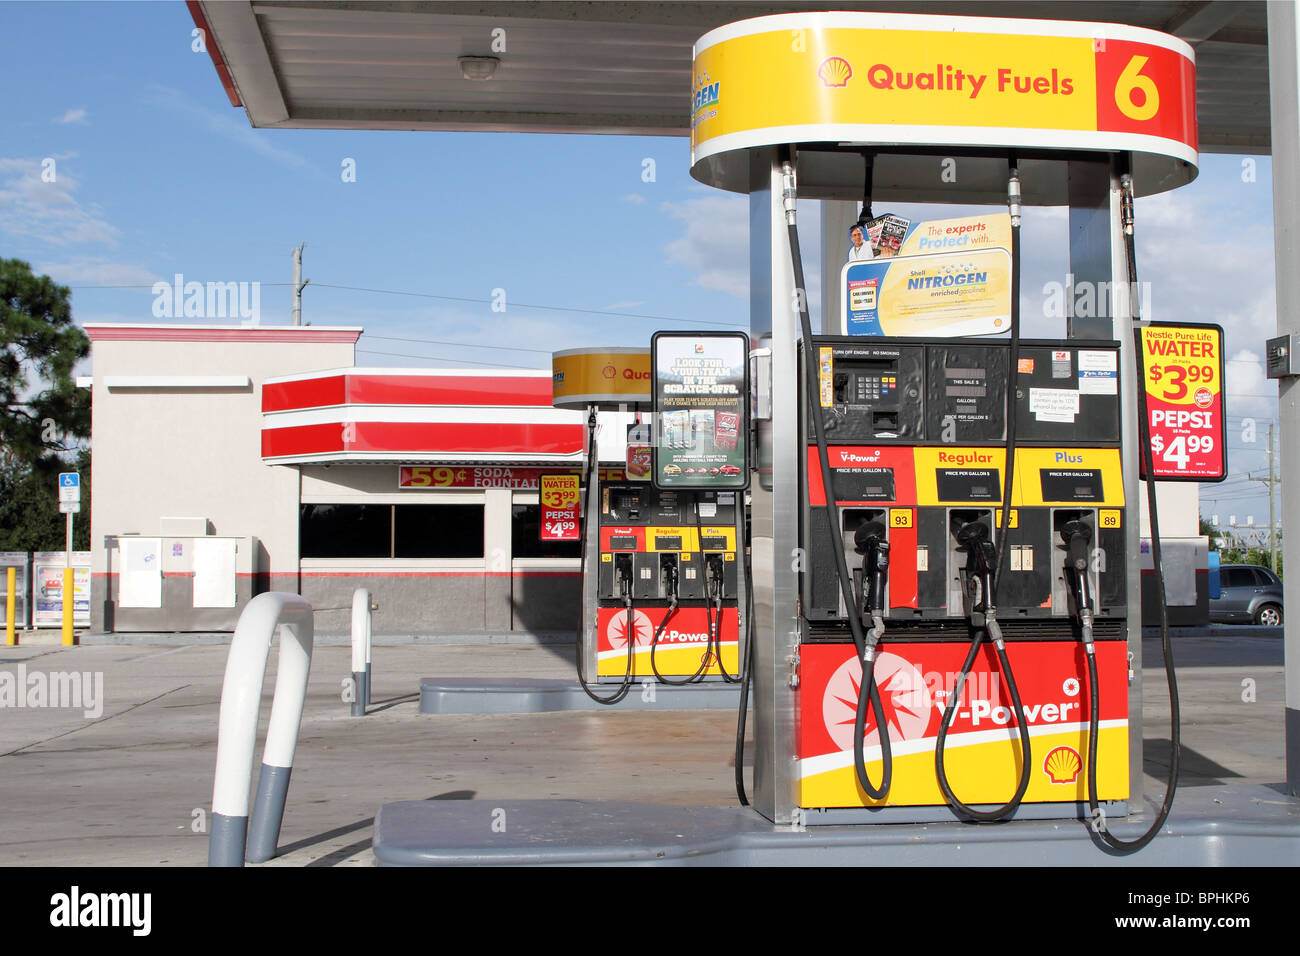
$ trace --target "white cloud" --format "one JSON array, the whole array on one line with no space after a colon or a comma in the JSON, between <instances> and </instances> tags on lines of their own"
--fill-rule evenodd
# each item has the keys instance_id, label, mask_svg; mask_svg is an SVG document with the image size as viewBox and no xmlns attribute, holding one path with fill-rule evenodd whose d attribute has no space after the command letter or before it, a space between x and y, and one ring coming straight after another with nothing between
<instances>
[{"instance_id":1,"label":"white cloud","mask_svg":"<svg viewBox=\"0 0 1300 956\"><path fill-rule=\"evenodd\" d=\"M98 243L110 246L117 246L119 231L101 217L99 208L93 204L84 205L74 196L80 184L67 170L67 157L53 156L40 159L0 158L0 234L37 239L58 246L81 243Z\"/></svg>"},{"instance_id":2,"label":"white cloud","mask_svg":"<svg viewBox=\"0 0 1300 956\"><path fill-rule=\"evenodd\" d=\"M744 299L748 298L748 202L742 197L711 195L702 198L663 203L662 208L670 215L685 223L685 235L664 247L669 260L685 267L695 273L693 284Z\"/></svg>"},{"instance_id":3,"label":"white cloud","mask_svg":"<svg viewBox=\"0 0 1300 956\"><path fill-rule=\"evenodd\" d=\"M289 168L315 170L307 159L299 154L273 145L266 131L256 129L250 126L244 113L230 110L220 112L210 109L190 100L178 90L165 87L153 87L145 98L150 105L164 108L183 116L194 124Z\"/></svg>"},{"instance_id":4,"label":"white cloud","mask_svg":"<svg viewBox=\"0 0 1300 956\"><path fill-rule=\"evenodd\" d=\"M88 125L87 120L87 110L83 108L69 108L61 118L56 118L53 122L60 124L73 124Z\"/></svg>"},{"instance_id":5,"label":"white cloud","mask_svg":"<svg viewBox=\"0 0 1300 956\"><path fill-rule=\"evenodd\" d=\"M49 275L54 281L62 284L81 283L118 286L139 285L149 285L162 280L150 270L133 264L116 262L94 257L78 257L62 262L39 262L34 265L38 273Z\"/></svg>"}]
</instances>

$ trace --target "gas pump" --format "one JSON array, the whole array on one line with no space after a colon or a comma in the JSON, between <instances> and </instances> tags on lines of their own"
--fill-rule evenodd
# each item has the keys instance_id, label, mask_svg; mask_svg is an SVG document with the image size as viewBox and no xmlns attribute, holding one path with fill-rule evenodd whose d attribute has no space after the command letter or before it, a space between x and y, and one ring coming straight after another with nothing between
<instances>
[{"instance_id":1,"label":"gas pump","mask_svg":"<svg viewBox=\"0 0 1300 956\"><path fill-rule=\"evenodd\" d=\"M650 481L650 448L642 438L628 439L631 427L647 431L651 396L650 350L608 348L561 351L553 357L553 405L586 411L580 532L582 616L576 635L579 680L591 699L610 705L624 700L635 682L650 676L664 684L678 685L717 680L735 682L744 593L740 551L744 524L744 497L737 492L702 488L658 488ZM709 421L721 444L734 439L734 422ZM684 441L683 426L694 434L695 421L673 419L674 439Z\"/></svg>"},{"instance_id":2,"label":"gas pump","mask_svg":"<svg viewBox=\"0 0 1300 956\"><path fill-rule=\"evenodd\" d=\"M595 594L599 678L618 677L626 663L632 678L651 676L664 684L683 685L715 677L734 682L740 622L739 542L743 525L743 503L736 492L662 491L649 484L600 483L598 559ZM621 594L624 580L628 583L632 611L627 612Z\"/></svg>"},{"instance_id":3,"label":"gas pump","mask_svg":"<svg viewBox=\"0 0 1300 956\"><path fill-rule=\"evenodd\" d=\"M1135 496L1144 425L1137 423L1128 290L1111 289L1124 257L1115 213L1135 180L1150 194L1174 188L1195 177L1194 63L1190 47L1162 34L1125 27L836 12L765 17L728 25L699 38L693 60L692 175L705 184L750 195L751 336L767 357L754 395L772 397L757 430L759 491L754 494L755 806L776 824L1096 817L1096 811L1125 815L1141 765L1129 756L1131 734L1140 746L1140 709L1130 714L1130 662L1140 647ZM1071 207L1070 275L1107 299L1104 315L1072 310L1062 339L1024 339L1019 328L1020 204ZM866 182L853 249L839 276L824 274L823 295L840 306L813 332L796 226L799 198L847 200ZM879 199L986 204L1005 194L1007 213L918 223L880 210ZM1049 47L1058 55L1048 76L1036 66ZM850 213L828 207L822 221Z\"/></svg>"}]
</instances>

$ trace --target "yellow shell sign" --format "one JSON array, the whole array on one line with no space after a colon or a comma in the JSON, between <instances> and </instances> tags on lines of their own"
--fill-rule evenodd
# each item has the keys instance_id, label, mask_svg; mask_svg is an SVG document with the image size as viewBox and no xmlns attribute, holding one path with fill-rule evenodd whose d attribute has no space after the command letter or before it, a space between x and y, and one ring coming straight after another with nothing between
<instances>
[{"instance_id":1,"label":"yellow shell sign","mask_svg":"<svg viewBox=\"0 0 1300 956\"><path fill-rule=\"evenodd\" d=\"M584 408L589 405L648 404L652 401L651 388L650 349L628 348L595 348L569 350L553 353L553 407Z\"/></svg>"},{"instance_id":2,"label":"yellow shell sign","mask_svg":"<svg viewBox=\"0 0 1300 956\"><path fill-rule=\"evenodd\" d=\"M1197 155L1194 52L1184 40L1151 30L1114 24L881 13L786 13L728 24L703 35L694 47L691 113L692 176L711 185L746 191L735 155L752 148L793 143L834 143L950 145L1068 150L1128 150L1134 153L1135 181L1144 194L1178 186L1195 178Z\"/></svg>"}]
</instances>

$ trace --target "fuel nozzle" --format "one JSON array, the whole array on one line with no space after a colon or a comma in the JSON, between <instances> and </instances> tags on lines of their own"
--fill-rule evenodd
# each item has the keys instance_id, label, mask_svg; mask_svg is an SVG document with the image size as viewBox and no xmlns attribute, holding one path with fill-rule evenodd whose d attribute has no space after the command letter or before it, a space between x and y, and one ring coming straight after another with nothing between
<instances>
[{"instance_id":1,"label":"fuel nozzle","mask_svg":"<svg viewBox=\"0 0 1300 956\"><path fill-rule=\"evenodd\" d=\"M711 554L706 557L706 583L709 599L720 599L724 596L725 586L725 570L722 554Z\"/></svg>"},{"instance_id":2,"label":"fuel nozzle","mask_svg":"<svg viewBox=\"0 0 1300 956\"><path fill-rule=\"evenodd\" d=\"M889 546L884 525L877 521L869 521L857 528L854 535L855 552L863 556L863 573L868 585L864 607L869 611L883 611L884 597L884 577L889 565Z\"/></svg>"},{"instance_id":3,"label":"fuel nozzle","mask_svg":"<svg viewBox=\"0 0 1300 956\"><path fill-rule=\"evenodd\" d=\"M677 602L679 593L679 567L675 555L661 555L661 565L660 569L662 592L674 606Z\"/></svg>"},{"instance_id":4,"label":"fuel nozzle","mask_svg":"<svg viewBox=\"0 0 1300 956\"><path fill-rule=\"evenodd\" d=\"M1092 653L1092 611L1088 591L1088 573L1091 562L1092 528L1083 521L1071 520L1061 528L1060 535L1067 549L1066 579L1070 586L1082 628L1083 636L1088 652Z\"/></svg>"},{"instance_id":5,"label":"fuel nozzle","mask_svg":"<svg viewBox=\"0 0 1300 956\"><path fill-rule=\"evenodd\" d=\"M982 522L972 521L963 525L957 532L957 542L967 553L966 575L972 621L977 625L983 624L983 615L990 607L992 575L996 562L996 549L989 537L989 529Z\"/></svg>"},{"instance_id":6,"label":"fuel nozzle","mask_svg":"<svg viewBox=\"0 0 1300 956\"><path fill-rule=\"evenodd\" d=\"M618 554L616 558L616 574L618 581L619 596L626 602L630 601L633 583L633 562L630 554Z\"/></svg>"},{"instance_id":7,"label":"fuel nozzle","mask_svg":"<svg viewBox=\"0 0 1300 956\"><path fill-rule=\"evenodd\" d=\"M885 597L885 577L889 563L889 546L884 525L877 521L868 521L857 528L854 534L855 551L863 556L862 570L866 585L866 592L864 596L864 610L872 616L873 627L866 637L867 646L872 650L884 633L883 617Z\"/></svg>"}]
</instances>

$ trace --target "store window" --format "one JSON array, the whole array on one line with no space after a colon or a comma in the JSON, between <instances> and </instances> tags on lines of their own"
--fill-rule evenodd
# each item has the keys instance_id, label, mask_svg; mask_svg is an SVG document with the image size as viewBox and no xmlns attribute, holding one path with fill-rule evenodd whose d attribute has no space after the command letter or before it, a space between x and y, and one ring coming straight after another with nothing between
<instances>
[{"instance_id":1,"label":"store window","mask_svg":"<svg viewBox=\"0 0 1300 956\"><path fill-rule=\"evenodd\" d=\"M303 558L482 558L484 554L484 505L480 502L469 504L366 505L362 504L303 504L300 510L300 553Z\"/></svg>"},{"instance_id":2,"label":"store window","mask_svg":"<svg viewBox=\"0 0 1300 956\"><path fill-rule=\"evenodd\" d=\"M395 519L394 558L481 558L484 554L484 505L479 504L414 504L393 506Z\"/></svg>"},{"instance_id":3,"label":"store window","mask_svg":"<svg viewBox=\"0 0 1300 956\"><path fill-rule=\"evenodd\" d=\"M341 504L303 504L300 510L300 555L305 558L382 558L391 556L391 505Z\"/></svg>"},{"instance_id":4,"label":"store window","mask_svg":"<svg viewBox=\"0 0 1300 956\"><path fill-rule=\"evenodd\" d=\"M580 558L580 546L578 542L553 542L540 540L541 513L540 504L515 504L512 508L512 555L516 558Z\"/></svg>"}]
</instances>

